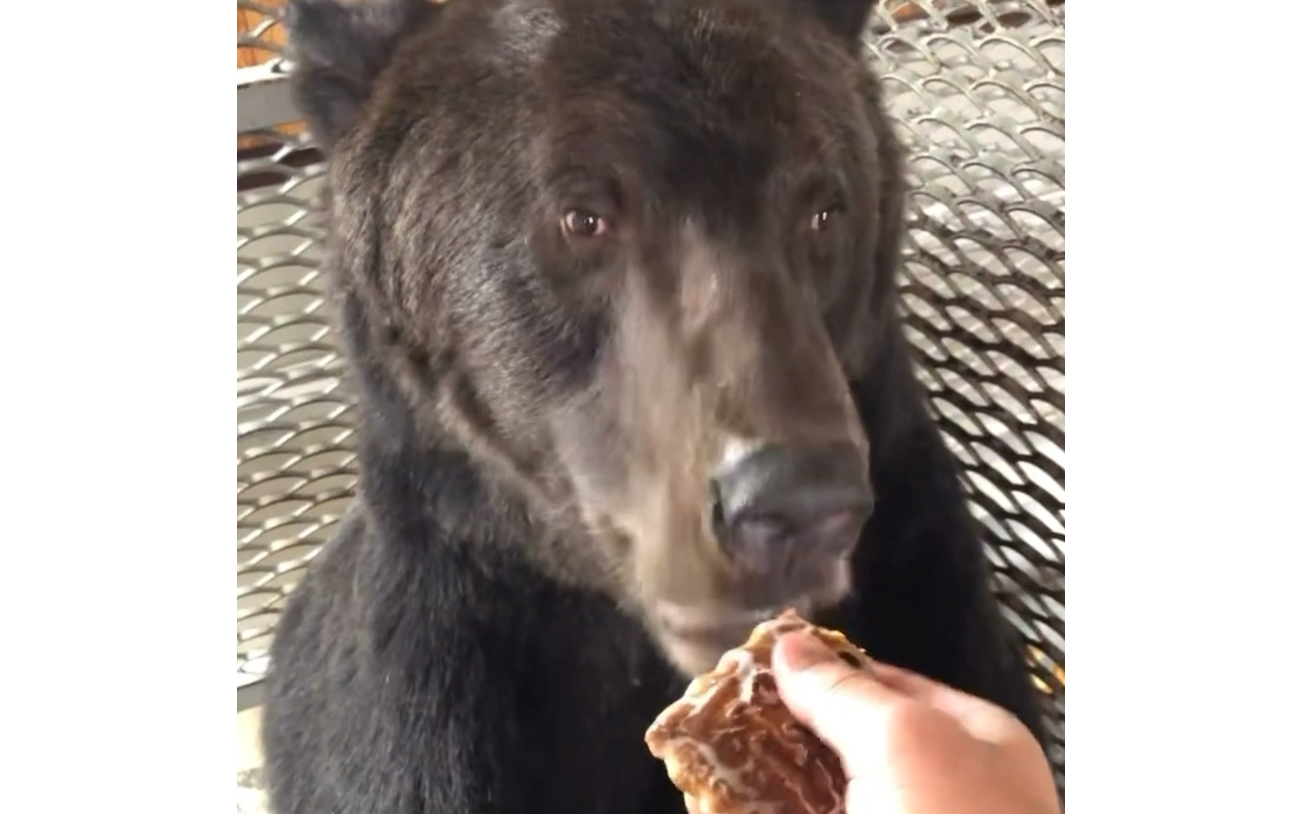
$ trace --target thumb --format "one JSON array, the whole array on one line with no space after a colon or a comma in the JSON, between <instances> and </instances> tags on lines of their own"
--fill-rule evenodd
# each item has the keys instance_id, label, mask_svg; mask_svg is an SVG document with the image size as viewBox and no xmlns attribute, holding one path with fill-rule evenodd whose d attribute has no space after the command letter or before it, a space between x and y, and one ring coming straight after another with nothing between
<instances>
[{"instance_id":1,"label":"thumb","mask_svg":"<svg viewBox=\"0 0 1302 814\"><path fill-rule=\"evenodd\" d=\"M776 643L773 652L773 670L781 697L796 718L839 754L849 776L854 768L884 764L886 739L871 734L886 732L893 707L908 697L875 679L869 672L848 665L817 638L803 631L782 636Z\"/></svg>"}]
</instances>

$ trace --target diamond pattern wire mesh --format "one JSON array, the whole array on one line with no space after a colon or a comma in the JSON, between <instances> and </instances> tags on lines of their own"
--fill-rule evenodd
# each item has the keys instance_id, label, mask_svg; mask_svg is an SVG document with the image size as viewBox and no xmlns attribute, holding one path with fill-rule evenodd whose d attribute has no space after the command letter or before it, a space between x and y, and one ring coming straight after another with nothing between
<instances>
[{"instance_id":1,"label":"diamond pattern wire mesh","mask_svg":"<svg viewBox=\"0 0 1302 814\"><path fill-rule=\"evenodd\" d=\"M285 30L280 16L286 0L264 0L258 3L247 0L237 0L237 67L247 67L269 63L274 63L272 67L278 68L282 59Z\"/></svg>"},{"instance_id":2,"label":"diamond pattern wire mesh","mask_svg":"<svg viewBox=\"0 0 1302 814\"><path fill-rule=\"evenodd\" d=\"M1005 612L1026 639L1038 685L1044 691L1059 785L1063 784L1065 688L1065 496L1064 492L1065 334L1065 3L1033 0L1010 2L920 0L889 3L869 46L892 114L910 157L913 192L901 277L906 325L935 414L961 464L973 511L983 527Z\"/></svg>"},{"instance_id":3,"label":"diamond pattern wire mesh","mask_svg":"<svg viewBox=\"0 0 1302 814\"><path fill-rule=\"evenodd\" d=\"M254 133L264 145L237 163L239 184L247 190L237 193L237 482L237 681L240 686L263 676L271 631L284 599L309 559L328 538L351 496L355 482L352 405L342 390L343 361L331 336L320 264L323 227L316 202L324 167L304 147L303 137L288 137L274 131Z\"/></svg>"},{"instance_id":4,"label":"diamond pattern wire mesh","mask_svg":"<svg viewBox=\"0 0 1302 814\"><path fill-rule=\"evenodd\" d=\"M910 156L912 203L901 274L905 321L937 417L961 465L974 512L984 529L1004 610L1025 638L1051 726L1059 784L1063 785L1063 726L1065 699L1065 555L1064 434L1065 392L1065 5L1063 0L887 0L869 42L869 57L880 73L889 108ZM238 167L237 226L238 357L237 684L243 686L262 678L271 633L283 601L348 504L355 484L352 407L344 382L343 362L332 340L320 268L322 225L315 205L323 168L304 137L284 127L245 135ZM251 29L241 19L240 47L256 40L263 58L278 58L280 37L273 18L283 1L240 2L238 9L264 15Z\"/></svg>"}]
</instances>

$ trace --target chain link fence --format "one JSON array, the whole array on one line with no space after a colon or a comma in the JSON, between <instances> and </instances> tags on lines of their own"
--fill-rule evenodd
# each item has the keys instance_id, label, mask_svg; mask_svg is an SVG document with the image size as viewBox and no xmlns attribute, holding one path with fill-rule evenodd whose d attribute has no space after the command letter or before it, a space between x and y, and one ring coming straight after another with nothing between
<instances>
[{"instance_id":1,"label":"chain link fence","mask_svg":"<svg viewBox=\"0 0 1302 814\"><path fill-rule=\"evenodd\" d=\"M1060 788L1064 772L1065 600L1064 414L1065 410L1065 0L885 0L869 40L869 57L882 77L889 109L910 154L912 205L901 273L905 320L936 415L961 464L973 511L984 530L1003 608L1027 642L1027 656L1045 700ZM357 476L352 445L354 418L341 356L331 334L320 264L323 227L316 205L324 166L297 123L284 93L278 2L239 2L240 104L237 209L237 686L248 691L264 675L271 633L286 597L349 503Z\"/></svg>"}]
</instances>

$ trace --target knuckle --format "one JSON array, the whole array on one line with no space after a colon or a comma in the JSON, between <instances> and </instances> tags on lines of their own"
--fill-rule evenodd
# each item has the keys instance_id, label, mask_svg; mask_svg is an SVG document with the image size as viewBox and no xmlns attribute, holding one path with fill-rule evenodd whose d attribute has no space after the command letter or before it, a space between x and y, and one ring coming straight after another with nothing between
<instances>
[{"instance_id":1,"label":"knuckle","mask_svg":"<svg viewBox=\"0 0 1302 814\"><path fill-rule=\"evenodd\" d=\"M889 741L902 747L921 741L929 741L945 730L955 728L947 725L954 723L945 715L927 705L905 696L890 704L887 710L886 719L887 736Z\"/></svg>"}]
</instances>

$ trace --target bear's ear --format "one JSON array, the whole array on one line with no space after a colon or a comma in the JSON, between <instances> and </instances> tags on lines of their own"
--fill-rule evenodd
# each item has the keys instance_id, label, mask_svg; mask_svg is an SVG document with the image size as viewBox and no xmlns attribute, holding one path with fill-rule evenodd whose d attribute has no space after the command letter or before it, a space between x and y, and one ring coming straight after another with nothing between
<instances>
[{"instance_id":1,"label":"bear's ear","mask_svg":"<svg viewBox=\"0 0 1302 814\"><path fill-rule=\"evenodd\" d=\"M877 0L784 0L789 7L801 13L812 15L822 20L832 32L847 42L853 50L858 51L861 45L861 40L870 13L877 4Z\"/></svg>"},{"instance_id":2,"label":"bear's ear","mask_svg":"<svg viewBox=\"0 0 1302 814\"><path fill-rule=\"evenodd\" d=\"M292 86L295 103L319 144L329 151L352 123L360 106L370 94L372 83L389 62L399 39L435 13L439 7L433 0L289 0L285 13L289 55L293 65Z\"/></svg>"}]
</instances>

